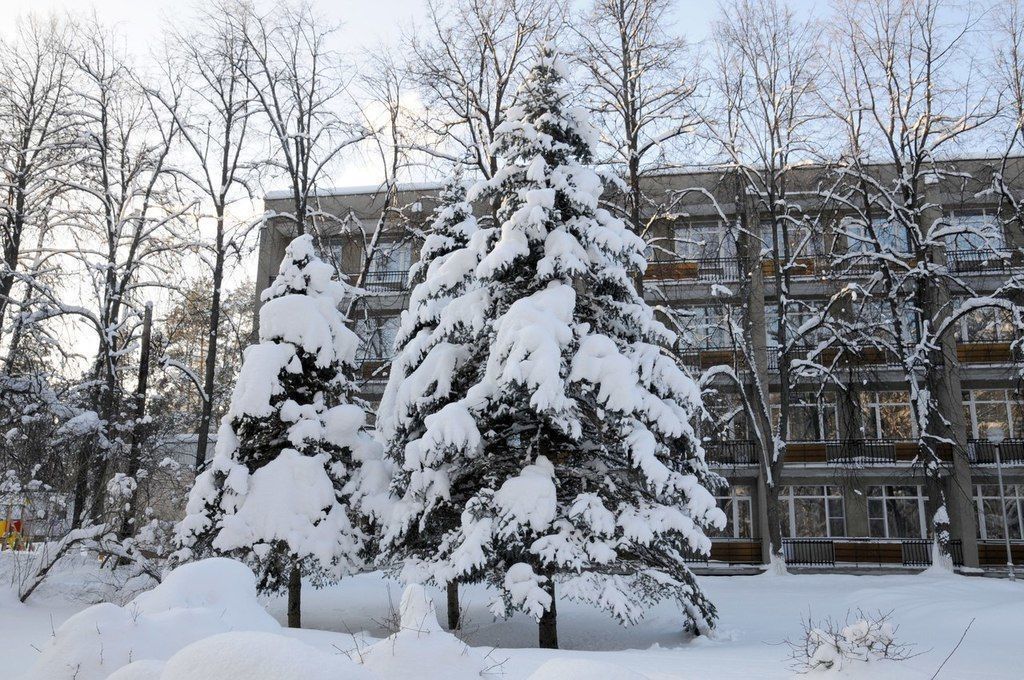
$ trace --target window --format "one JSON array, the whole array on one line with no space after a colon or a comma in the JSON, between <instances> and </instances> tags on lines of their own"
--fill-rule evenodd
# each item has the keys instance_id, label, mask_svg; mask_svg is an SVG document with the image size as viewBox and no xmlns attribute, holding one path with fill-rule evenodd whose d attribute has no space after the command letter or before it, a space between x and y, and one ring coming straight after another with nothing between
<instances>
[{"instance_id":1,"label":"window","mask_svg":"<svg viewBox=\"0 0 1024 680\"><path fill-rule=\"evenodd\" d=\"M837 408L834 394L800 393L791 393L788 428L788 441L823 441L837 439ZM778 428L781 412L778 394L771 394L771 409L774 427Z\"/></svg>"},{"instance_id":2,"label":"window","mask_svg":"<svg viewBox=\"0 0 1024 680\"><path fill-rule=\"evenodd\" d=\"M887 343L895 344L898 332L901 345L913 344L918 336L918 313L912 309L903 308L900 317L900 326L897 330L893 321L893 309L888 300L870 299L864 301L857 316L857 321L867 333Z\"/></svg>"},{"instance_id":3,"label":"window","mask_svg":"<svg viewBox=\"0 0 1024 680\"><path fill-rule=\"evenodd\" d=\"M828 333L823 324L818 323L815 328L798 335L799 329L809 322L815 321L822 312L821 302L816 300L790 300L787 309L786 335L788 344L802 346L813 346L828 339ZM778 338L778 305L766 305L765 312L766 340L769 347L776 347L780 346Z\"/></svg>"},{"instance_id":4,"label":"window","mask_svg":"<svg viewBox=\"0 0 1024 680\"><path fill-rule=\"evenodd\" d=\"M687 260L729 258L735 257L735 239L731 232L724 223L717 222L699 222L691 223L677 227L675 231L675 252L680 259Z\"/></svg>"},{"instance_id":5,"label":"window","mask_svg":"<svg viewBox=\"0 0 1024 680\"><path fill-rule=\"evenodd\" d=\"M780 498L784 511L788 513L788 525L784 522L784 537L823 537L844 536L846 532L844 505L843 497L837 487L812 485L814 486L790 486L781 488Z\"/></svg>"},{"instance_id":6,"label":"window","mask_svg":"<svg viewBox=\"0 0 1024 680\"><path fill-rule=\"evenodd\" d=\"M971 311L959 321L958 335L961 342L1012 342L1016 337L1011 315L1007 310L996 308L982 308Z\"/></svg>"},{"instance_id":7,"label":"window","mask_svg":"<svg viewBox=\"0 0 1024 680\"><path fill-rule=\"evenodd\" d=\"M752 525L752 508L751 487L741 485L732 487L727 495L716 496L718 507L724 512L727 521L726 526L722 531L710 534L712 537L735 538L751 538L753 534Z\"/></svg>"},{"instance_id":8,"label":"window","mask_svg":"<svg viewBox=\"0 0 1024 680\"><path fill-rule=\"evenodd\" d=\"M999 489L998 485L977 485L975 494L979 523L979 538L986 540L994 539L1005 540L1006 535L1005 526L1009 527L1009 536L1011 540L1021 540L1024 535L1024 484L1005 484L1003 500L1006 508L1006 525L1004 525L1002 510L1000 504Z\"/></svg>"},{"instance_id":9,"label":"window","mask_svg":"<svg viewBox=\"0 0 1024 680\"><path fill-rule=\"evenodd\" d=\"M690 347L697 349L729 348L734 345L730 327L730 318L739 324L738 310L725 305L687 307L684 317L684 330L687 334Z\"/></svg>"},{"instance_id":10,"label":"window","mask_svg":"<svg viewBox=\"0 0 1024 680\"><path fill-rule=\"evenodd\" d=\"M399 328L400 320L398 316L378 316L360 319L356 322L354 331L361 341L357 359L362 360L381 360L390 358L393 354L395 339Z\"/></svg>"},{"instance_id":11,"label":"window","mask_svg":"<svg viewBox=\"0 0 1024 680\"><path fill-rule=\"evenodd\" d=\"M814 226L789 220L785 225L787 240L787 251L779 253L780 258L808 257L823 253L820 229ZM767 255L771 255L774 250L776 232L781 239L783 233L783 227L781 222L776 226L770 221L761 221L761 227L763 243L762 247Z\"/></svg>"},{"instance_id":12,"label":"window","mask_svg":"<svg viewBox=\"0 0 1024 680\"><path fill-rule=\"evenodd\" d=\"M399 243L381 244L374 252L368 272L377 275L385 273L404 273L408 271L411 265L411 243Z\"/></svg>"},{"instance_id":13,"label":"window","mask_svg":"<svg viewBox=\"0 0 1024 680\"><path fill-rule=\"evenodd\" d=\"M978 439L987 439L993 429L1001 429L1006 437L1016 437L1024 433L1020 432L1021 425L1022 405L1018 400L1013 398L1013 392L1009 390L971 390L962 392L965 415L965 419L972 437Z\"/></svg>"},{"instance_id":14,"label":"window","mask_svg":"<svg viewBox=\"0 0 1024 680\"><path fill-rule=\"evenodd\" d=\"M738 396L734 394L716 394L705 401L712 421L711 426L711 439L717 441L744 440L748 438L747 421L743 406Z\"/></svg>"},{"instance_id":15,"label":"window","mask_svg":"<svg viewBox=\"0 0 1024 680\"><path fill-rule=\"evenodd\" d=\"M883 252L902 254L909 251L909 241L906 228L901 224L878 218L872 219L872 230L868 230L864 221L859 218L848 217L843 219L840 228L841 232L847 236L849 252L874 252L876 243L882 247Z\"/></svg>"},{"instance_id":16,"label":"window","mask_svg":"<svg viewBox=\"0 0 1024 680\"><path fill-rule=\"evenodd\" d=\"M1005 244L1002 227L997 216L980 213L952 213L949 218L949 226L963 232L945 238L948 250L961 251L990 251L1004 248Z\"/></svg>"},{"instance_id":17,"label":"window","mask_svg":"<svg viewBox=\"0 0 1024 680\"><path fill-rule=\"evenodd\" d=\"M872 538L926 538L924 500L920 486L877 486L868 488L868 505L869 533Z\"/></svg>"},{"instance_id":18,"label":"window","mask_svg":"<svg viewBox=\"0 0 1024 680\"><path fill-rule=\"evenodd\" d=\"M900 392L879 392L862 394L863 434L865 438L907 440L916 438L916 429L912 414L908 393Z\"/></svg>"}]
</instances>

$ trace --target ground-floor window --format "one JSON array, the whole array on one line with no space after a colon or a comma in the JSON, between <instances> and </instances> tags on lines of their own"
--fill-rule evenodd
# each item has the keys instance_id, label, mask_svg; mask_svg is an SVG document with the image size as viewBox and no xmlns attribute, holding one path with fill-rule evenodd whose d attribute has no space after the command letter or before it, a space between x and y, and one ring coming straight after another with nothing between
<instances>
[{"instance_id":1,"label":"ground-floor window","mask_svg":"<svg viewBox=\"0 0 1024 680\"><path fill-rule=\"evenodd\" d=\"M743 538L748 539L753 536L752 526L753 522L752 494L750 486L742 485L731 486L728 494L715 496L719 507L724 513L727 521L726 526L721 532L716 532L709 534L714 537L731 538Z\"/></svg>"},{"instance_id":2,"label":"ground-floor window","mask_svg":"<svg viewBox=\"0 0 1024 680\"><path fill-rule=\"evenodd\" d=\"M868 488L868 503L869 533L872 538L926 538L925 511L925 500L920 486L875 486Z\"/></svg>"},{"instance_id":3,"label":"ground-floor window","mask_svg":"<svg viewBox=\"0 0 1024 680\"><path fill-rule=\"evenodd\" d=\"M842 536L846 535L844 502L839 487L818 485L799 485L780 488L780 501L789 520L783 522L784 536L789 537L823 537Z\"/></svg>"},{"instance_id":4,"label":"ground-floor window","mask_svg":"<svg viewBox=\"0 0 1024 680\"><path fill-rule=\"evenodd\" d=\"M976 485L975 501L976 500L979 523L979 539L1005 539L1006 535L1002 511L1000 507L999 487L995 484ZM1021 540L1024 534L1024 484L1005 484L1004 489L1003 502L1005 503L1009 536L1013 540Z\"/></svg>"}]
</instances>

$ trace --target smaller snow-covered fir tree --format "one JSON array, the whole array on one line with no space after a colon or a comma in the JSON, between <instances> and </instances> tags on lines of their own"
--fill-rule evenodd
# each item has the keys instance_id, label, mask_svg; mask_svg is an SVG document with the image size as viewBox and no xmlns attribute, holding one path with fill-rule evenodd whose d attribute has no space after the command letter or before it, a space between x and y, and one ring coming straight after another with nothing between
<instances>
[{"instance_id":1,"label":"smaller snow-covered fir tree","mask_svg":"<svg viewBox=\"0 0 1024 680\"><path fill-rule=\"evenodd\" d=\"M357 493L360 463L378 457L379 450L364 429L365 414L362 406L354 402L354 384L350 381L358 340L337 308L350 288L334 277L334 269L316 256L311 236L305 235L290 242L276 279L263 294L264 303L259 314L259 343L247 348L227 414L219 430L215 453L208 468L199 475L190 494L185 517L178 527L178 559L187 560L215 554L239 558L255 570L261 591L279 591L288 583L291 598L300 572L320 582L336 579L361 566L364 537L352 507L352 496Z\"/></svg>"},{"instance_id":2,"label":"smaller snow-covered fir tree","mask_svg":"<svg viewBox=\"0 0 1024 680\"><path fill-rule=\"evenodd\" d=\"M412 287L408 310L404 312L396 341L396 353L377 415L377 432L385 447L385 456L394 469L391 490L396 502L389 510L396 521L384 524L382 547L383 559L389 562L416 561L435 551L444 533L457 525L465 497L459 498L457 481L434 474L434 468L459 469L462 461L447 457L460 449L437 450L429 461L416 454L429 419L444 418L444 407L464 397L483 352L480 342L486 306L474 290L474 271L490 231L478 229L458 170L441 192L417 263L409 274ZM455 582L449 584L449 625L458 627ZM446 307L455 304L460 313L445 314Z\"/></svg>"},{"instance_id":3,"label":"smaller snow-covered fir tree","mask_svg":"<svg viewBox=\"0 0 1024 680\"><path fill-rule=\"evenodd\" d=\"M495 144L506 165L480 189L499 202L496 233L470 243L479 261L465 293L444 306L437 327L482 328L463 345L478 353L467 364L470 383L464 397L425 416L422 434L404 446L403 464L417 493L406 493L391 518L389 534L442 531L436 546L411 560L416 573L433 581L486 580L502 594L492 607L498 615L520 610L539 618L541 646L556 646L554 591L557 578L563 595L601 607L626 624L636 622L656 601L674 600L693 629L712 628L717 614L685 564L687 556L709 552L705 528L724 526L724 518L707 486L719 480L708 470L693 424L702 412L699 389L665 350L676 340L635 290L630 272L644 265L644 243L598 204L603 182L590 166L593 131L571 103L560 59L546 50L527 78ZM461 513L451 529L437 517L447 503Z\"/></svg>"}]
</instances>

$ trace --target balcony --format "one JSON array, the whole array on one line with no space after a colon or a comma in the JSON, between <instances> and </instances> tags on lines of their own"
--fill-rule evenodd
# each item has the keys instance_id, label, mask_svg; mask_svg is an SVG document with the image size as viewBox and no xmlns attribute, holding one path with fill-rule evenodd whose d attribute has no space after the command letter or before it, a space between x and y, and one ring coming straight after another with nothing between
<instances>
[{"instance_id":1,"label":"balcony","mask_svg":"<svg viewBox=\"0 0 1024 680\"><path fill-rule=\"evenodd\" d=\"M787 442L785 464L790 465L830 465L858 467L907 465L923 459L921 444L915 440L875 439L853 439L849 440L793 441ZM712 465L737 467L758 465L756 444L753 440L726 440L705 443L706 460ZM952 459L952 447L948 444L940 444L937 451L941 461L949 463ZM1024 445L1019 449L1024 454Z\"/></svg>"},{"instance_id":2,"label":"balcony","mask_svg":"<svg viewBox=\"0 0 1024 680\"><path fill-rule=\"evenodd\" d=\"M985 439L971 439L968 443L968 457L972 464L979 465L996 465L996 445ZM1007 439L1003 440L999 447L1000 460L1003 465L1024 465L1024 439Z\"/></svg>"},{"instance_id":3,"label":"balcony","mask_svg":"<svg viewBox=\"0 0 1024 680\"><path fill-rule=\"evenodd\" d=\"M751 440L725 440L727 441L706 442L704 446L707 461L712 464L730 466L753 466L758 464L755 442Z\"/></svg>"},{"instance_id":4,"label":"balcony","mask_svg":"<svg viewBox=\"0 0 1024 680\"><path fill-rule=\"evenodd\" d=\"M737 258L702 258L698 259L682 259L666 260L650 262L647 267L644 278L650 281L694 281L715 283L719 282L738 281L740 277L739 262Z\"/></svg>"},{"instance_id":5,"label":"balcony","mask_svg":"<svg viewBox=\"0 0 1024 680\"><path fill-rule=\"evenodd\" d=\"M650 261L644 278L653 281L672 281L727 282L740 280L741 269L738 258L678 258ZM950 272L956 274L1007 274L1016 270L1024 269L1024 254L1008 249L990 250L964 250L946 251L947 265ZM851 252L848 258L837 264L827 255L810 255L794 259L790 274L795 277L824 276L835 274L858 277L870 275L878 271L878 264L875 258ZM762 260L762 274L766 277L773 277L775 272L775 260ZM917 261L908 256L907 265L913 267Z\"/></svg>"},{"instance_id":6,"label":"balcony","mask_svg":"<svg viewBox=\"0 0 1024 680\"><path fill-rule=\"evenodd\" d=\"M861 566L876 565L880 566L897 565L912 567L926 567L932 565L932 539L924 539L819 538L818 538L783 538L783 551L787 564L797 566L834 566L841 564ZM963 564L962 547L960 541L952 541L950 545L954 564L959 566Z\"/></svg>"},{"instance_id":7,"label":"balcony","mask_svg":"<svg viewBox=\"0 0 1024 680\"><path fill-rule=\"evenodd\" d=\"M368 271L363 284L363 288L368 291L377 292L403 292L408 290L408 282L409 270L374 270Z\"/></svg>"},{"instance_id":8,"label":"balcony","mask_svg":"<svg viewBox=\"0 0 1024 680\"><path fill-rule=\"evenodd\" d=\"M830 538L783 538L783 552L786 562L792 566L835 567L888 566L927 567L932 565L932 539L890 539L847 537ZM692 556L686 562L701 564L716 563L729 564L762 564L761 541L756 539L713 538L710 557ZM978 545L982 552L982 566L1000 566L1006 563L1005 548L992 542L983 542ZM950 546L955 566L963 565L961 541L953 541ZM1013 545L1015 564L1024 559L1024 543L1018 542Z\"/></svg>"},{"instance_id":9,"label":"balcony","mask_svg":"<svg viewBox=\"0 0 1024 680\"><path fill-rule=\"evenodd\" d=\"M946 255L948 268L951 273L962 274L1006 274L1024 267L1024 257L1017 251L1006 249L994 249L990 250L964 250L948 251Z\"/></svg>"}]
</instances>

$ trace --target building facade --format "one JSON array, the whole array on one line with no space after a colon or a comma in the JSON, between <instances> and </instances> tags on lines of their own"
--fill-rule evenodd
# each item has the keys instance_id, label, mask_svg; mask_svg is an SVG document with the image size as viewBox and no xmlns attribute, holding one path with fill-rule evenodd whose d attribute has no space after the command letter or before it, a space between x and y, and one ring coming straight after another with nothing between
<instances>
[{"instance_id":1,"label":"building facade","mask_svg":"<svg viewBox=\"0 0 1024 680\"><path fill-rule=\"evenodd\" d=\"M905 368L893 353L865 347L840 360L828 377L788 380L789 421L785 462L779 483L785 555L790 565L921 568L932 560L925 475ZM738 251L734 226L742 210L752 225L764 220L736 199L735 180L725 171L704 170L648 177L645 193L669 208L651 225L649 263L641 283L646 299L668 310L681 334L678 358L695 376L715 366L730 366L737 375L751 372L751 347L737 347L733 328L747 324L763 330L763 343L754 342L765 361L753 360L769 390L773 418L780 409L778 326L778 260L765 245L774 237L766 231L754 256ZM1005 567L1007 535L1016 565L1024 562L1024 398L1019 376L1024 365L1014 347L1018 332L1006 312L984 307L958 321L943 355L940 403L962 407L962 413L944 414L959 431L939 450L956 562L995 571ZM319 216L315 229L325 256L369 294L353 307L353 325L363 341L359 357L366 398L376 400L383 386L399 318L408 301L407 275L440 185L405 186L382 220L383 196L373 189L328 190L318 197ZM941 250L952 279L967 284L948 295L985 296L1024 272L1024 236L989 187L994 166L999 162L1003 178L1024 176L1024 161L947 160L928 189L928 201L947 223L982 226L992 237L951 236ZM877 274L872 258L858 257L847 205L835 199L834 171L808 167L793 174L787 195L809 218L788 232L795 245L787 259L788 296L800 301L786 327L800 328L840 290ZM714 380L708 406L713 415L703 431L710 464L731 483L718 497L729 524L714 540L710 562L719 565L762 565L768 560L765 472L736 390L725 380ZM256 293L270 284L292 233L288 220L271 218L261 232ZM820 339L805 331L806 354L819 364L833 356L814 349ZM288 211L288 201L269 195L266 209ZM785 355L792 366L803 354L791 345ZM1005 482L1000 493L996 467L997 452ZM886 182L892 168L877 167L879 182ZM990 439L998 429L1005 437L998 448ZM898 253L901 234L892 233L892 244ZM370 247L378 223L380 238Z\"/></svg>"}]
</instances>

